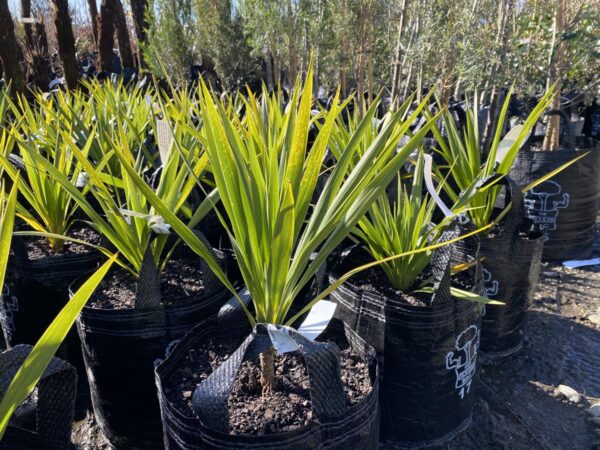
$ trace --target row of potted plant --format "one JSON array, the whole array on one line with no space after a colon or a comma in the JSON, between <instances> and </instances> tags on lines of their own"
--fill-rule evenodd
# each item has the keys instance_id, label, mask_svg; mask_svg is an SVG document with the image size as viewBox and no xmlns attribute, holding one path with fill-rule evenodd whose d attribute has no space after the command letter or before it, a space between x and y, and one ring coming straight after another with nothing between
<instances>
[{"instance_id":1,"label":"row of potted plant","mask_svg":"<svg viewBox=\"0 0 600 450\"><path fill-rule=\"evenodd\" d=\"M519 331L540 263L542 239L525 219L522 190L507 177L517 154L553 97L550 91L523 124L503 138L500 124L486 160L480 158L477 115L469 111L466 129L459 130L448 112L430 113L430 96L414 108L411 99L383 117L376 117L377 102L361 113L340 115L347 104L336 97L329 109L313 112L311 74L285 105L278 94L217 99L204 84L193 98L188 92L170 99L160 95L90 85L92 107L71 93L62 93L31 106L11 104L11 126L2 130L6 144L1 161L6 180L23 179L16 215L33 230L15 233L22 241L9 277L31 280L37 275L34 257L44 238L55 256L77 243L92 241L92 259L117 254L116 263L86 304L69 302L70 283L90 269L79 260L64 264L50 284L62 284L59 304L72 312L83 309L77 323L96 418L111 444L122 448L159 446L162 434L168 447L369 448L379 445L379 403L382 409L382 440L391 445L429 445L449 439L469 425L479 347L495 359L516 351L523 339L497 327L499 314L510 314ZM433 159L420 148L426 134L435 137L438 150ZM203 232L208 224L222 231L222 239L208 241ZM525 187L534 188L565 168L564 164ZM25 169L16 169L9 153L17 146ZM331 327L313 325L330 320L332 305L322 301L329 295L336 308ZM518 278L503 265L517 255ZM481 304L495 303L493 297L507 304L487 307L481 328ZM20 303L19 282L9 279L8 286ZM326 153L331 152L336 164L322 172ZM16 311L3 296L3 318ZM74 236L74 223L82 223L81 240ZM423 116L425 124L416 130L413 124ZM311 124L319 131L309 139ZM205 220L213 213L219 222Z\"/></svg>"}]
</instances>

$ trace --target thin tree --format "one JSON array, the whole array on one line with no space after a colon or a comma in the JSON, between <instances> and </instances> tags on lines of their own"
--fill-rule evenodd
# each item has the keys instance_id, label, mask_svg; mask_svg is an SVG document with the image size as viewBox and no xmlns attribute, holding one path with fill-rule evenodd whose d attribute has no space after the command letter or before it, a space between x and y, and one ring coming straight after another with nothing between
<instances>
[{"instance_id":1,"label":"thin tree","mask_svg":"<svg viewBox=\"0 0 600 450\"><path fill-rule=\"evenodd\" d=\"M397 104L399 94L400 90L402 69L401 60L403 47L402 46L402 39L404 34L407 12L407 0L402 0L400 8L400 14L398 26L396 49L394 53L393 68L392 82L391 97L393 102Z\"/></svg>"},{"instance_id":2,"label":"thin tree","mask_svg":"<svg viewBox=\"0 0 600 450\"><path fill-rule=\"evenodd\" d=\"M549 72L547 82L547 87L554 83L558 83L556 89L557 93L552 104L552 110L561 110L561 80L563 59L564 47L562 34L564 31L565 0L558 0L556 6L553 24L553 31L551 51L549 59ZM560 116L554 115L549 117L545 136L543 141L542 150L547 151L558 149L560 144Z\"/></svg>"},{"instance_id":3,"label":"thin tree","mask_svg":"<svg viewBox=\"0 0 600 450\"><path fill-rule=\"evenodd\" d=\"M68 8L68 0L52 0L51 2L54 13L54 21L58 46L58 52L62 62L64 77L68 88L73 89L77 87L79 75L76 59L75 45L75 41L72 27L72 23Z\"/></svg>"},{"instance_id":4,"label":"thin tree","mask_svg":"<svg viewBox=\"0 0 600 450\"><path fill-rule=\"evenodd\" d=\"M134 61L126 19L124 9L121 0L114 0L115 24L118 42L119 51L122 64L123 67L132 68L135 66Z\"/></svg>"},{"instance_id":5,"label":"thin tree","mask_svg":"<svg viewBox=\"0 0 600 450\"><path fill-rule=\"evenodd\" d=\"M35 47L34 46L34 42L32 25L28 22L24 22L23 24L25 35L27 45L31 48ZM21 17L27 19L31 18L31 0L20 0L21 13Z\"/></svg>"},{"instance_id":6,"label":"thin tree","mask_svg":"<svg viewBox=\"0 0 600 450\"><path fill-rule=\"evenodd\" d=\"M9 9L7 0L0 0L0 57L4 71L5 76L7 81L11 83L13 92L22 92L24 88L23 76L19 64L18 54L20 53L17 42L15 37L13 20Z\"/></svg>"},{"instance_id":7,"label":"thin tree","mask_svg":"<svg viewBox=\"0 0 600 450\"><path fill-rule=\"evenodd\" d=\"M147 0L130 0L130 4L132 12L133 22L138 44L138 49L142 48L147 41L147 34L148 24L146 15L148 6ZM139 49L138 55L140 66L144 67L143 54Z\"/></svg>"},{"instance_id":8,"label":"thin tree","mask_svg":"<svg viewBox=\"0 0 600 450\"><path fill-rule=\"evenodd\" d=\"M97 7L96 0L87 0L90 16L92 27L93 38L96 48L98 48L99 37L98 36L98 11Z\"/></svg>"},{"instance_id":9,"label":"thin tree","mask_svg":"<svg viewBox=\"0 0 600 450\"><path fill-rule=\"evenodd\" d=\"M99 33L99 41L98 45L100 70L108 72L112 71L113 48L114 42L115 20L115 7L114 0L102 0L100 10Z\"/></svg>"},{"instance_id":10,"label":"thin tree","mask_svg":"<svg viewBox=\"0 0 600 450\"><path fill-rule=\"evenodd\" d=\"M45 22L42 16L36 22L35 27L34 40L35 46L33 52L33 64L35 75L35 82L37 86L45 90L50 80L50 72L51 74L50 61L48 51L48 43Z\"/></svg>"}]
</instances>

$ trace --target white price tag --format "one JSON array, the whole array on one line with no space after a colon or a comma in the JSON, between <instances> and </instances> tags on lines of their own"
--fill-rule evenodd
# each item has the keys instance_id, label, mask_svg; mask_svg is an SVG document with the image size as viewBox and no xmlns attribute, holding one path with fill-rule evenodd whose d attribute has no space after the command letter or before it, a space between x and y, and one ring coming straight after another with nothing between
<instances>
[{"instance_id":1,"label":"white price tag","mask_svg":"<svg viewBox=\"0 0 600 450\"><path fill-rule=\"evenodd\" d=\"M313 306L304 322L298 329L297 332L309 340L313 341L324 331L334 314L337 304L329 301L321 300ZM281 354L298 350L299 346L289 335L289 327L268 324L267 329L271 340L277 354Z\"/></svg>"},{"instance_id":2,"label":"white price tag","mask_svg":"<svg viewBox=\"0 0 600 450\"><path fill-rule=\"evenodd\" d=\"M272 324L268 324L267 328L270 338L275 349L277 354L281 354L289 352L295 351L299 348L298 345L289 335L286 327L278 327Z\"/></svg>"},{"instance_id":3,"label":"white price tag","mask_svg":"<svg viewBox=\"0 0 600 450\"><path fill-rule=\"evenodd\" d=\"M160 157L163 164L166 163L174 138L172 131L168 122L163 120L157 120L157 140Z\"/></svg>"},{"instance_id":4,"label":"white price tag","mask_svg":"<svg viewBox=\"0 0 600 450\"><path fill-rule=\"evenodd\" d=\"M298 329L298 332L308 339L314 341L326 328L332 318L336 308L337 304L326 300L322 300L317 302L310 311L306 319Z\"/></svg>"},{"instance_id":5,"label":"white price tag","mask_svg":"<svg viewBox=\"0 0 600 450\"><path fill-rule=\"evenodd\" d=\"M596 265L600 264L600 258L593 258L595 259L583 260L572 260L563 262L563 266L569 268L575 268Z\"/></svg>"}]
</instances>

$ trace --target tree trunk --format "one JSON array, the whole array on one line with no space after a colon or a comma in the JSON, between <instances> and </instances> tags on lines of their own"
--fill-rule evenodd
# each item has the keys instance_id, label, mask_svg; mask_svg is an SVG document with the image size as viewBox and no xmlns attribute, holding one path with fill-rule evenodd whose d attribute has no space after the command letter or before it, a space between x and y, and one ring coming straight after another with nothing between
<instances>
[{"instance_id":1,"label":"tree trunk","mask_svg":"<svg viewBox=\"0 0 600 450\"><path fill-rule=\"evenodd\" d=\"M265 59L266 63L266 77L267 87L270 92L274 92L275 88L273 84L273 71L272 66L271 53L269 52L268 51Z\"/></svg>"},{"instance_id":2,"label":"tree trunk","mask_svg":"<svg viewBox=\"0 0 600 450\"><path fill-rule=\"evenodd\" d=\"M148 24L146 20L146 13L148 5L146 0L130 0L131 7L134 26L135 31L138 42L138 55L140 63L140 66L144 67L143 55L141 50L143 45L147 39L146 31L148 27Z\"/></svg>"},{"instance_id":3,"label":"tree trunk","mask_svg":"<svg viewBox=\"0 0 600 450\"><path fill-rule=\"evenodd\" d=\"M114 0L102 0L100 11L99 32L99 41L98 45L99 59L99 66L101 71L112 72L113 47L114 43L115 17L115 9Z\"/></svg>"},{"instance_id":4,"label":"tree trunk","mask_svg":"<svg viewBox=\"0 0 600 450\"><path fill-rule=\"evenodd\" d=\"M513 7L512 0L503 0L499 3L498 18L497 37L495 43L499 57L497 62L493 66L490 75L492 77L497 74L500 68L504 64L507 47L508 35L507 24ZM497 84L493 82L491 86L490 107L489 112L483 135L482 144L482 151L485 156L489 153L493 138L497 125L499 101L499 96Z\"/></svg>"},{"instance_id":5,"label":"tree trunk","mask_svg":"<svg viewBox=\"0 0 600 450\"><path fill-rule=\"evenodd\" d=\"M23 76L20 68L18 56L19 50L14 31L14 26L11 14L9 9L7 0L0 0L0 57L4 70L6 80L11 83L12 93L23 92L24 88Z\"/></svg>"},{"instance_id":6,"label":"tree trunk","mask_svg":"<svg viewBox=\"0 0 600 450\"><path fill-rule=\"evenodd\" d=\"M552 44L552 50L556 49L554 56L551 60L549 71L549 76L547 81L548 89L552 83L557 83L556 93L552 103L552 110L561 110L561 75L562 71L563 47L562 39L565 4L564 0L558 0L557 8L555 13ZM560 145L560 124L561 116L552 114L549 118L545 136L543 141L542 150L547 151L558 149Z\"/></svg>"},{"instance_id":7,"label":"tree trunk","mask_svg":"<svg viewBox=\"0 0 600 450\"><path fill-rule=\"evenodd\" d=\"M99 39L98 32L98 11L97 7L96 0L87 0L90 16L92 28L93 38L95 47L98 48Z\"/></svg>"},{"instance_id":8,"label":"tree trunk","mask_svg":"<svg viewBox=\"0 0 600 450\"><path fill-rule=\"evenodd\" d=\"M48 50L48 44L44 18L40 18L35 26L35 50L33 53L33 68L35 76L35 83L41 90L47 90L49 85L51 72L50 68Z\"/></svg>"},{"instance_id":9,"label":"tree trunk","mask_svg":"<svg viewBox=\"0 0 600 450\"><path fill-rule=\"evenodd\" d=\"M262 393L264 397L272 393L274 389L275 379L275 371L274 366L275 350L272 346L269 349L259 354L259 358L261 370L260 378L260 382L262 387Z\"/></svg>"},{"instance_id":10,"label":"tree trunk","mask_svg":"<svg viewBox=\"0 0 600 450\"><path fill-rule=\"evenodd\" d=\"M398 35L394 61L391 96L393 104L397 106L398 102L397 97L399 96L401 81L401 76L402 68L400 59L402 54L402 39L404 32L407 3L407 0L402 0L400 12L400 17L398 27Z\"/></svg>"},{"instance_id":11,"label":"tree trunk","mask_svg":"<svg viewBox=\"0 0 600 450\"><path fill-rule=\"evenodd\" d=\"M114 0L115 9L115 25L117 34L119 51L123 68L132 68L135 66L127 24L123 6L120 0Z\"/></svg>"},{"instance_id":12,"label":"tree trunk","mask_svg":"<svg viewBox=\"0 0 600 450\"><path fill-rule=\"evenodd\" d=\"M34 46L34 42L32 24L28 23L23 23L25 35L27 45L32 49ZM20 0L21 14L21 18L31 18L31 0Z\"/></svg>"},{"instance_id":13,"label":"tree trunk","mask_svg":"<svg viewBox=\"0 0 600 450\"><path fill-rule=\"evenodd\" d=\"M75 53L75 41L73 33L71 19L68 8L68 0L52 0L51 2L54 12L54 20L56 31L56 36L58 44L58 52L62 62L64 78L68 88L72 89L76 88L78 83L79 73L77 66Z\"/></svg>"}]
</instances>

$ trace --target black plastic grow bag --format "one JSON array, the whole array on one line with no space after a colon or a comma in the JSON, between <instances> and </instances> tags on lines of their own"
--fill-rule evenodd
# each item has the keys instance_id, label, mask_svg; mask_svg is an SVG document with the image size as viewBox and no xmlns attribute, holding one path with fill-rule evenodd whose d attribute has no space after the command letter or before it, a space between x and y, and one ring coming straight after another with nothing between
<instances>
[{"instance_id":1,"label":"black plastic grow bag","mask_svg":"<svg viewBox=\"0 0 600 450\"><path fill-rule=\"evenodd\" d=\"M384 362L380 391L381 417L381 437L383 448L406 447L420 448L442 444L466 429L470 425L474 398L474 383L476 379L481 317L481 304L455 299L450 294L450 261L456 249L451 245L437 250L432 258L431 267L437 281L433 300L429 306L408 304L397 297L391 298L372 286L365 288L346 282L331 294L331 299L339 304L335 314L377 351L378 357ZM356 258L350 253L333 272L342 273L356 265ZM451 231L442 239L446 240L457 235L457 231ZM337 275L330 274L330 283L337 281ZM476 279L477 267L474 265L472 279ZM479 292L480 282L472 289Z\"/></svg>"},{"instance_id":2,"label":"black plastic grow bag","mask_svg":"<svg viewBox=\"0 0 600 450\"><path fill-rule=\"evenodd\" d=\"M98 267L102 259L101 253L97 251L81 254L67 254L51 256L36 260L30 260L23 240L19 237L14 237L11 248L12 254L9 262L4 290L0 303L0 322L6 343L9 348L18 344L35 345L39 338L69 300L69 285L83 274L88 273ZM74 329L68 334L57 354L79 368L83 367L79 340Z\"/></svg>"},{"instance_id":3,"label":"black plastic grow bag","mask_svg":"<svg viewBox=\"0 0 600 450\"><path fill-rule=\"evenodd\" d=\"M353 349L368 362L372 389L362 401L347 409L343 402L343 389L341 385L336 347L332 344L317 344L295 334L294 339L302 344L304 357L308 364L314 420L306 427L294 431L267 435L234 435L228 433L227 412L227 396L242 361L252 358L271 344L263 325L259 325L250 336L241 337L239 349L204 382L200 384L193 397L194 413L185 414L173 405L165 393L165 384L181 365L189 350L199 343L219 335L220 324L207 323L196 326L177 344L167 358L156 367L155 374L161 406L166 449L226 449L237 448L302 450L311 449L365 450L378 448L379 423L378 394L378 367L374 350L353 332L339 322L336 328L333 322L329 326L345 335Z\"/></svg>"},{"instance_id":4,"label":"black plastic grow bag","mask_svg":"<svg viewBox=\"0 0 600 450\"><path fill-rule=\"evenodd\" d=\"M37 385L35 394L31 394L32 408L35 417L31 426L22 423L18 416L19 410L15 412L0 444L0 450L66 450L72 448L71 439L71 430L74 414L77 385L77 375L75 369L68 363L54 356L49 363ZM32 349L30 345L18 345L0 354L0 397L4 396L8 387L14 376Z\"/></svg>"},{"instance_id":5,"label":"black plastic grow bag","mask_svg":"<svg viewBox=\"0 0 600 450\"><path fill-rule=\"evenodd\" d=\"M552 151L533 151L531 145L539 144L544 137L535 135L530 140L528 147L520 151L509 175L522 187L538 179L567 162L590 151L589 154L550 179L526 193L525 203L527 216L546 231L547 237L544 247L543 258L550 260L585 259L590 257L596 229L596 218L600 202L600 150L599 141L586 137L577 137L574 143L572 137L565 139L568 143L566 147Z\"/></svg>"},{"instance_id":6,"label":"black plastic grow bag","mask_svg":"<svg viewBox=\"0 0 600 450\"><path fill-rule=\"evenodd\" d=\"M159 408L153 377L154 361L164 356L167 345L174 340L178 339L198 323L213 319L230 295L208 268L204 267L203 274L204 290L200 295L179 299L165 306L158 300L156 306L138 307L130 309L102 309L85 306L77 321L88 378L95 417L103 433L115 448L160 448L162 439ZM147 282L143 290L138 287L137 295L160 297L159 286L152 287L152 282Z\"/></svg>"},{"instance_id":7,"label":"black plastic grow bag","mask_svg":"<svg viewBox=\"0 0 600 450\"><path fill-rule=\"evenodd\" d=\"M512 207L493 232L493 237L485 236L480 237L479 248L479 256L482 260L483 270L484 295L488 298L503 301L504 305L484 305L481 332L481 349L483 362L497 362L517 352L522 348L527 314L539 276L544 239L543 234L531 221L525 217L524 198L518 186L508 177L504 177L500 182L506 186L505 203L512 200ZM472 241L466 240L457 243L458 250L467 253L476 252Z\"/></svg>"}]
</instances>

